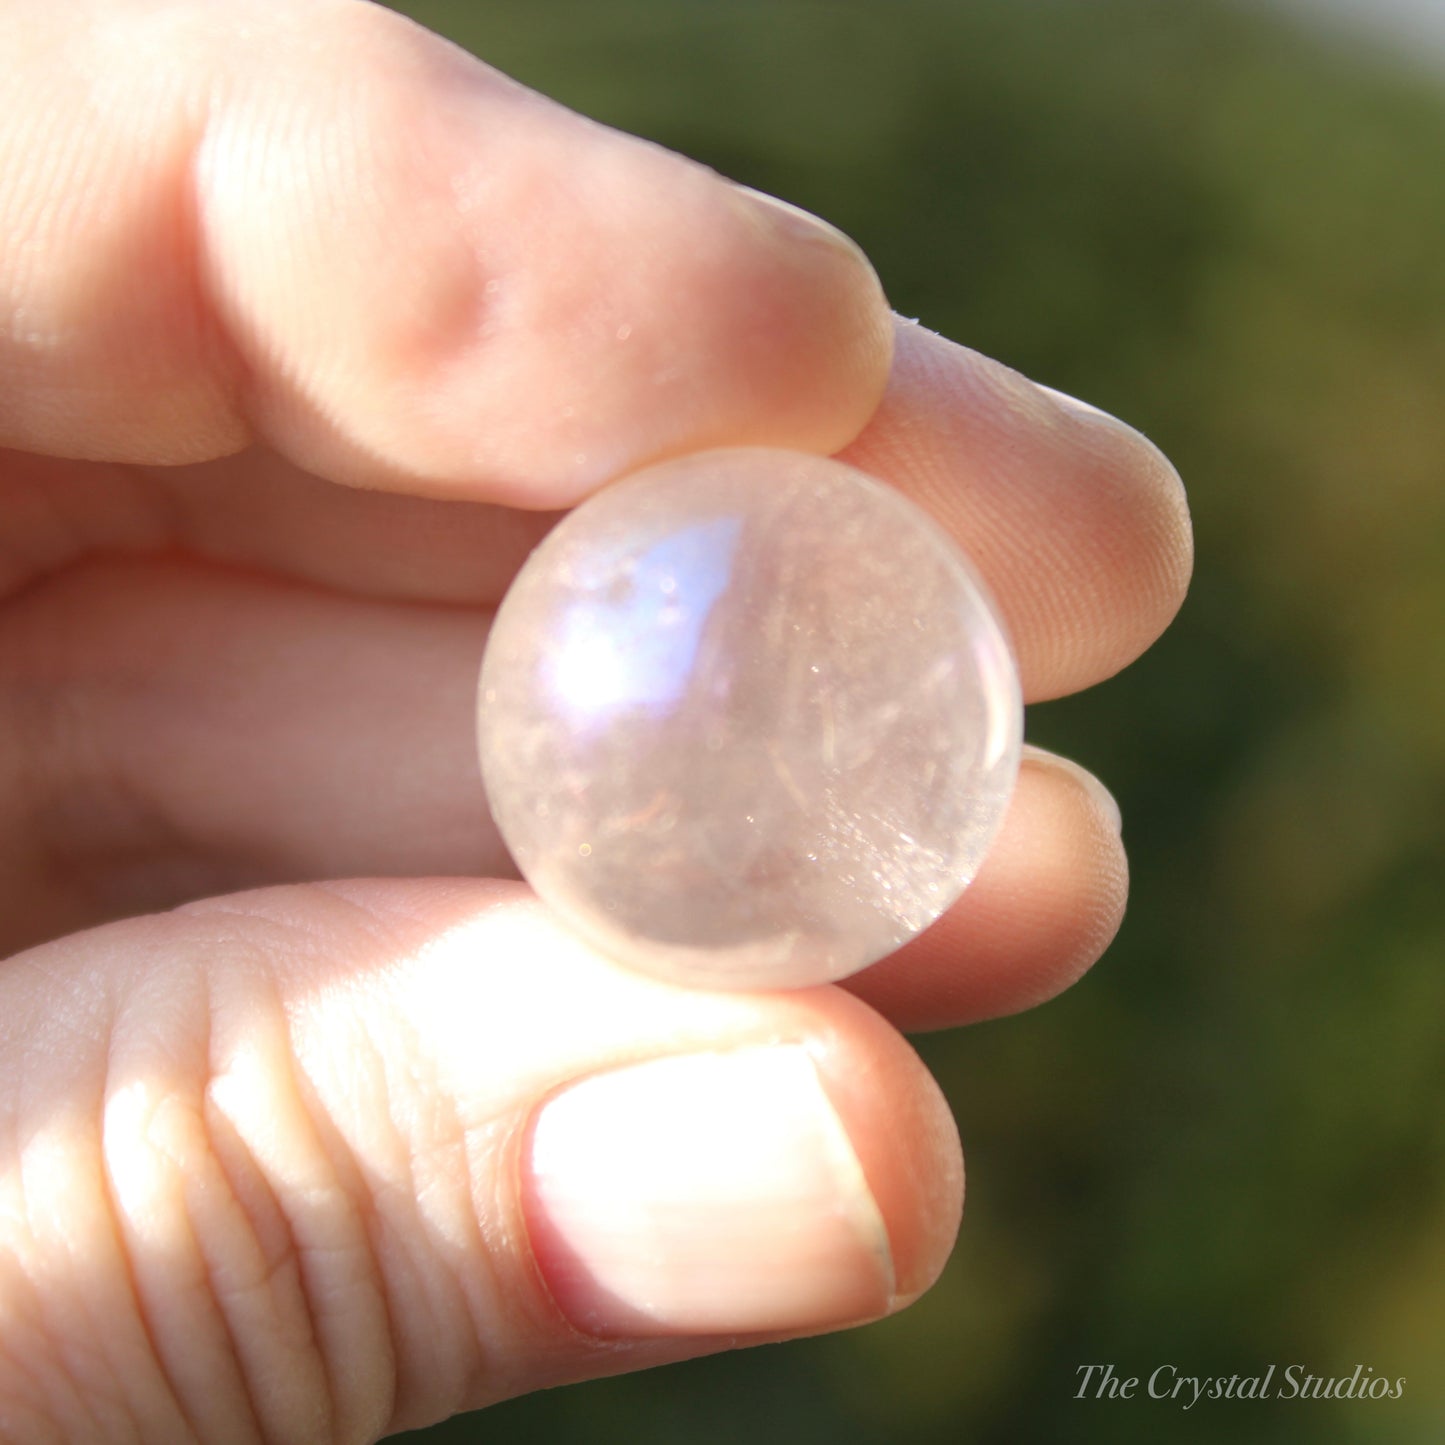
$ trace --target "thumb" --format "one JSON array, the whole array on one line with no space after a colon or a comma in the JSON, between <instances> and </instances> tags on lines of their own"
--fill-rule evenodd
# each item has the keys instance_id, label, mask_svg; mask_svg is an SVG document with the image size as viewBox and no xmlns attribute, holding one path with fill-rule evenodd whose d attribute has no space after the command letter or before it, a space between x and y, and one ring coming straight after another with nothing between
<instances>
[{"instance_id":1,"label":"thumb","mask_svg":"<svg viewBox=\"0 0 1445 1445\"><path fill-rule=\"evenodd\" d=\"M905 1042L868 1009L837 989L757 995L690 992L619 970L554 929L520 884L371 882L270 891L215 901L50 943L0 967L0 1432L10 1439L370 1439L527 1390L879 1316L911 1300L937 1276L956 1229L962 1181L955 1131L939 1093Z\"/></svg>"}]
</instances>

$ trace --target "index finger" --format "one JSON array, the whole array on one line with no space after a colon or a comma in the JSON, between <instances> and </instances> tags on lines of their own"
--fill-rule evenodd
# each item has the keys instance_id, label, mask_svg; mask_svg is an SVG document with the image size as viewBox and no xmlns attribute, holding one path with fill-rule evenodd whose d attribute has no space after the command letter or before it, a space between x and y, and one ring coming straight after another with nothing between
<instances>
[{"instance_id":1,"label":"index finger","mask_svg":"<svg viewBox=\"0 0 1445 1445\"><path fill-rule=\"evenodd\" d=\"M724 444L759 443L823 452L845 444L864 425L885 385L892 337L882 291L861 252L831 227L732 185L698 165L587 121L531 93L394 13L352 0L154 6L135 0L84 0L58 7L0 0L0 47L8 72L0 98L0 445L59 457L170 464L214 459L263 440L302 468L342 482L543 508L568 505L611 476L662 456Z\"/></svg>"}]
</instances>

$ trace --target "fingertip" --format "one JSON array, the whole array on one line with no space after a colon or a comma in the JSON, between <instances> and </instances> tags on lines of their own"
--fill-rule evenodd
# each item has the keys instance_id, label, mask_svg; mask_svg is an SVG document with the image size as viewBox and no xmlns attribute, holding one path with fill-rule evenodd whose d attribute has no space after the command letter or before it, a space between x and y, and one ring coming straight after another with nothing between
<instances>
[{"instance_id":1,"label":"fingertip","mask_svg":"<svg viewBox=\"0 0 1445 1445\"><path fill-rule=\"evenodd\" d=\"M667 999L700 1017L732 1017L728 1044L715 1037L703 1052L666 1053L585 1077L546 1099L527 1130L521 1187L529 1234L540 1271L564 1316L585 1334L612 1340L730 1331L753 1338L782 1338L860 1323L904 1308L936 1281L955 1243L962 1208L963 1164L957 1131L945 1097L908 1044L879 1016L834 986L772 994L680 990L619 971L614 978L642 1001Z\"/></svg>"},{"instance_id":2,"label":"fingertip","mask_svg":"<svg viewBox=\"0 0 1445 1445\"><path fill-rule=\"evenodd\" d=\"M1063 695L1098 682L1132 661L1154 641L1174 617L1186 592L1193 554L1188 507L1178 474L1155 444L1116 418L1036 384L1009 367L900 319L890 384L876 415L842 458L891 481L937 517L958 539L991 589L1014 643L1027 701Z\"/></svg>"},{"instance_id":3,"label":"fingertip","mask_svg":"<svg viewBox=\"0 0 1445 1445\"><path fill-rule=\"evenodd\" d=\"M599 131L591 143L610 152L591 167L594 184L570 199L567 214L540 214L534 223L546 231L524 247L518 268L489 282L511 298L486 345L452 368L447 384L469 390L435 406L433 436L446 456L417 487L529 508L567 508L619 475L667 458L722 446L768 446L828 456L861 431L886 388L894 338L879 278L856 245L824 221L630 137ZM557 282L556 235L569 235L570 281Z\"/></svg>"},{"instance_id":4,"label":"fingertip","mask_svg":"<svg viewBox=\"0 0 1445 1445\"><path fill-rule=\"evenodd\" d=\"M553 1298L574 1326L589 1335L613 1338L725 1332L782 1333L840 1325L884 1312L892 1295L893 1276L886 1230L851 1141L804 1048L776 1044L665 1056L584 1077L545 1100L529 1131L522 1190L531 1248Z\"/></svg>"},{"instance_id":5,"label":"fingertip","mask_svg":"<svg viewBox=\"0 0 1445 1445\"><path fill-rule=\"evenodd\" d=\"M1135 427L1081 399L1031 382L1063 419L1066 441L1075 449L1078 505L1075 510L1081 562L1094 572L1093 592L1108 606L1108 624L1093 639L1055 628L1053 658L1040 663L1041 682L1037 697L1063 695L1113 674L1140 655L1166 630L1184 602L1192 573L1194 552L1192 524L1186 491L1180 473L1159 446Z\"/></svg>"},{"instance_id":6,"label":"fingertip","mask_svg":"<svg viewBox=\"0 0 1445 1445\"><path fill-rule=\"evenodd\" d=\"M963 1210L964 1164L957 1126L945 1095L909 1045L888 1022L841 990L829 989L835 1006L849 1010L844 1045L814 1049L826 1090L844 1122L885 1225L892 1251L894 1283L890 1312L907 1307L937 1280L955 1244Z\"/></svg>"}]
</instances>

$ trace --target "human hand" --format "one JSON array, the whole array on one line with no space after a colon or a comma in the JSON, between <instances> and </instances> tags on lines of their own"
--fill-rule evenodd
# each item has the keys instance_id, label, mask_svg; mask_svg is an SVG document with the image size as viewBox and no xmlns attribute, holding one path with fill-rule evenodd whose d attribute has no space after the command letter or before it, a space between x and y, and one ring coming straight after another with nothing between
<instances>
[{"instance_id":1,"label":"human hand","mask_svg":"<svg viewBox=\"0 0 1445 1445\"><path fill-rule=\"evenodd\" d=\"M0 2L0 448L0 944L0 1053L0 1437L28 1440L364 1440L535 1388L879 1316L927 1289L953 1242L963 1186L957 1139L941 1097L899 1034L1027 1007L1068 986L1112 937L1123 907L1124 861L1108 795L1069 763L1030 753L1006 825L978 880L940 925L843 988L738 995L681 990L616 968L554 926L510 871L480 797L472 740L475 678L490 609L555 510L650 459L729 443L837 453L910 493L957 535L994 592L1015 641L1027 698L1055 696L1104 678L1146 647L1176 609L1190 566L1187 515L1174 473L1139 436L915 327L892 321L867 262L823 225L752 197L694 165L560 111L385 11L351 3L30 5Z\"/></svg>"}]
</instances>

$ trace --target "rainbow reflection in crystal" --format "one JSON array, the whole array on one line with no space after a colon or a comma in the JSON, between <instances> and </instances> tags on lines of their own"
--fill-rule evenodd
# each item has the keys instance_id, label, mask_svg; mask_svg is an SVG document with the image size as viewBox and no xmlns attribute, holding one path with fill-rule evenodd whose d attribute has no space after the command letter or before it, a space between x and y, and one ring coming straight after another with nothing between
<instances>
[{"instance_id":1,"label":"rainbow reflection in crystal","mask_svg":"<svg viewBox=\"0 0 1445 1445\"><path fill-rule=\"evenodd\" d=\"M894 490L834 461L750 448L708 453L662 464L606 488L563 520L535 551L510 588L493 626L480 682L480 745L490 808L519 868L541 897L579 933L618 960L677 981L708 986L794 987L846 976L890 952L939 917L973 876L1000 821L1017 772L1022 707L1007 641L975 577L942 529Z\"/></svg>"}]
</instances>

